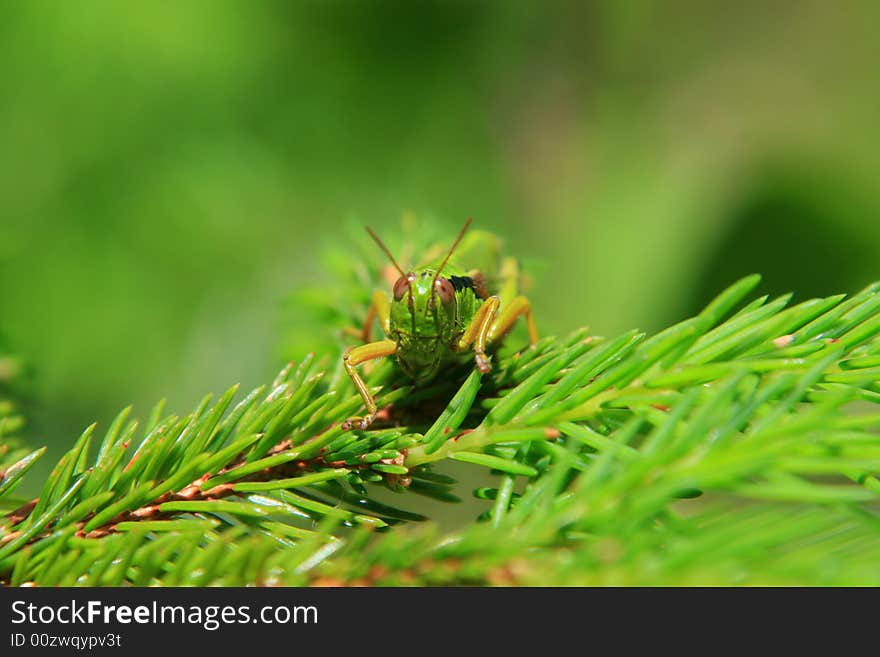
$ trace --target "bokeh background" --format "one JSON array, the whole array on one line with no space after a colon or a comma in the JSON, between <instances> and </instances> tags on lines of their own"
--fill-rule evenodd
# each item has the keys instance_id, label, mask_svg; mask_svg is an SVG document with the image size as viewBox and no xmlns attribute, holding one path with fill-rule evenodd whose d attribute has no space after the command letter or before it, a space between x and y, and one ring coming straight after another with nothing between
<instances>
[{"instance_id":1,"label":"bokeh background","mask_svg":"<svg viewBox=\"0 0 880 657\"><path fill-rule=\"evenodd\" d=\"M600 335L637 327L652 331L684 317L741 274L761 271L767 293L794 292L798 298L854 290L880 276L880 120L880 56L876 36L880 4L815 0L772 2L489 2L185 1L176 3L30 0L0 4L0 326L6 346L27 361L27 439L51 447L48 465L89 422L106 423L120 408L133 403L141 416L161 397L183 412L206 392L265 381L279 366L284 303L294 290L326 279L318 253L329 243L347 244L352 227L365 222L392 236L407 212L452 237L466 216L504 236L508 251L536 264L532 294L542 333L562 333L587 323Z\"/></svg>"}]
</instances>

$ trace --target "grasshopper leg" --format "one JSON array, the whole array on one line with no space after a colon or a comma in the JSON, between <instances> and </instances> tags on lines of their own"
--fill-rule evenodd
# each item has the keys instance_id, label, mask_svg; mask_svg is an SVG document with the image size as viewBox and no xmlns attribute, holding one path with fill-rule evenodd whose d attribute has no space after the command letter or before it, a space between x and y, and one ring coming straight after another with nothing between
<instances>
[{"instance_id":1,"label":"grasshopper leg","mask_svg":"<svg viewBox=\"0 0 880 657\"><path fill-rule=\"evenodd\" d=\"M372 332L372 325L374 318L378 318L381 327L384 334L387 335L390 329L390 303L388 298L383 291L377 290L373 294L366 318L360 335L361 339L364 343L370 343Z\"/></svg>"},{"instance_id":2,"label":"grasshopper leg","mask_svg":"<svg viewBox=\"0 0 880 657\"><path fill-rule=\"evenodd\" d=\"M352 349L343 356L344 366L347 372L362 398L368 414L361 417L350 417L342 425L343 430L354 428L366 429L375 418L378 409L376 403L363 380L356 370L356 366L364 362L395 354L397 350L397 344L390 340L383 340L359 346Z\"/></svg>"},{"instance_id":3,"label":"grasshopper leg","mask_svg":"<svg viewBox=\"0 0 880 657\"><path fill-rule=\"evenodd\" d=\"M457 344L458 351L466 350L473 342L475 355L475 361L480 372L486 373L492 369L485 354L485 349L491 326L500 304L500 299L496 296L489 296L479 308Z\"/></svg>"},{"instance_id":4,"label":"grasshopper leg","mask_svg":"<svg viewBox=\"0 0 880 657\"><path fill-rule=\"evenodd\" d=\"M486 345L500 339L509 332L518 318L525 315L531 345L534 346L538 340L538 334L531 309L530 303L526 297L517 295L501 313L497 314L500 304L500 299L496 296L491 296L483 303L466 329L458 344L459 351L465 349L474 342L475 359L478 369L483 373L487 373L491 368L488 358L485 354Z\"/></svg>"},{"instance_id":5,"label":"grasshopper leg","mask_svg":"<svg viewBox=\"0 0 880 657\"><path fill-rule=\"evenodd\" d=\"M527 298L521 295L515 297L499 315L490 328L488 335L488 341L492 342L501 338L509 332L518 318L523 315L525 315L531 346L534 346L538 340L538 334L531 309L531 305Z\"/></svg>"},{"instance_id":6,"label":"grasshopper leg","mask_svg":"<svg viewBox=\"0 0 880 657\"><path fill-rule=\"evenodd\" d=\"M371 341L373 321L378 318L383 333L387 335L390 328L390 303L386 295L382 291L378 290L373 293L366 317L361 329L353 327L345 327L344 334L359 338L362 342L367 343Z\"/></svg>"}]
</instances>

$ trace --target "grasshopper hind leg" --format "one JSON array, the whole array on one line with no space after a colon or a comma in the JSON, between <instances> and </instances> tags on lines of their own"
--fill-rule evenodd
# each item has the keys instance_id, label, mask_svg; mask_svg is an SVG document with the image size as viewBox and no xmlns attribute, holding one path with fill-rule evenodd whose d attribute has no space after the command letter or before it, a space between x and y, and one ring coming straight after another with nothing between
<instances>
[{"instance_id":1,"label":"grasshopper hind leg","mask_svg":"<svg viewBox=\"0 0 880 657\"><path fill-rule=\"evenodd\" d=\"M371 342L373 322L377 319L384 334L388 335L390 328L390 302L387 296L381 291L378 290L373 293L364 323L360 329L353 327L345 327L344 333L359 339L365 343Z\"/></svg>"},{"instance_id":2,"label":"grasshopper hind leg","mask_svg":"<svg viewBox=\"0 0 880 657\"><path fill-rule=\"evenodd\" d=\"M488 335L488 342L494 342L500 340L511 330L517 319L521 316L525 316L530 342L533 347L538 341L538 334L533 315L530 303L526 297L519 295L512 299L505 309L496 317L489 330Z\"/></svg>"}]
</instances>

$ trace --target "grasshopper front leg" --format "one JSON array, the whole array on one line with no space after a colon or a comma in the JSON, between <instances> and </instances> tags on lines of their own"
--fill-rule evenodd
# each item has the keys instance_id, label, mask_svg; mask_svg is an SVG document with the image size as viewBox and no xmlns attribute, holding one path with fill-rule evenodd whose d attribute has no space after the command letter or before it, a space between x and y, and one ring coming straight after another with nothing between
<instances>
[{"instance_id":1,"label":"grasshopper front leg","mask_svg":"<svg viewBox=\"0 0 880 657\"><path fill-rule=\"evenodd\" d=\"M500 304L500 298L496 296L490 296L481 305L468 325L458 343L457 348L461 352L474 343L475 361L480 372L485 373L490 371L491 367L485 353L485 349L490 328Z\"/></svg>"},{"instance_id":2,"label":"grasshopper front leg","mask_svg":"<svg viewBox=\"0 0 880 657\"><path fill-rule=\"evenodd\" d=\"M365 429L372 423L376 416L377 406L365 383L356 370L356 366L364 362L392 355L397 352L397 343L391 340L382 340L355 347L343 356L344 366L347 372L362 398L367 411L365 416L348 418L342 425L342 430L348 430L354 427Z\"/></svg>"},{"instance_id":3,"label":"grasshopper front leg","mask_svg":"<svg viewBox=\"0 0 880 657\"><path fill-rule=\"evenodd\" d=\"M483 373L487 373L492 369L485 354L486 345L502 338L512 327L515 322L520 316L525 315L531 345L534 346L538 340L538 335L531 309L530 302L523 296L516 296L507 307L496 317L500 302L499 296L492 296L485 301L474 316L458 343L458 350L464 350L474 342L475 359L477 367Z\"/></svg>"}]
</instances>

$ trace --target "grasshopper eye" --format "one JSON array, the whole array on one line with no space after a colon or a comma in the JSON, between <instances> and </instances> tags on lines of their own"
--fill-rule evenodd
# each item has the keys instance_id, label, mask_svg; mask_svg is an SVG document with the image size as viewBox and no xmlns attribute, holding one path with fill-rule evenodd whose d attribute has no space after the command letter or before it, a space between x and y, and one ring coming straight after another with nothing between
<instances>
[{"instance_id":1,"label":"grasshopper eye","mask_svg":"<svg viewBox=\"0 0 880 657\"><path fill-rule=\"evenodd\" d=\"M447 305L453 301L455 292L452 284L446 278L440 277L435 281L435 289L440 298L442 304Z\"/></svg>"},{"instance_id":2,"label":"grasshopper eye","mask_svg":"<svg viewBox=\"0 0 880 657\"><path fill-rule=\"evenodd\" d=\"M395 301L400 301L409 288L412 280L412 274L406 276L402 276L394 283L393 290L393 296Z\"/></svg>"}]
</instances>

